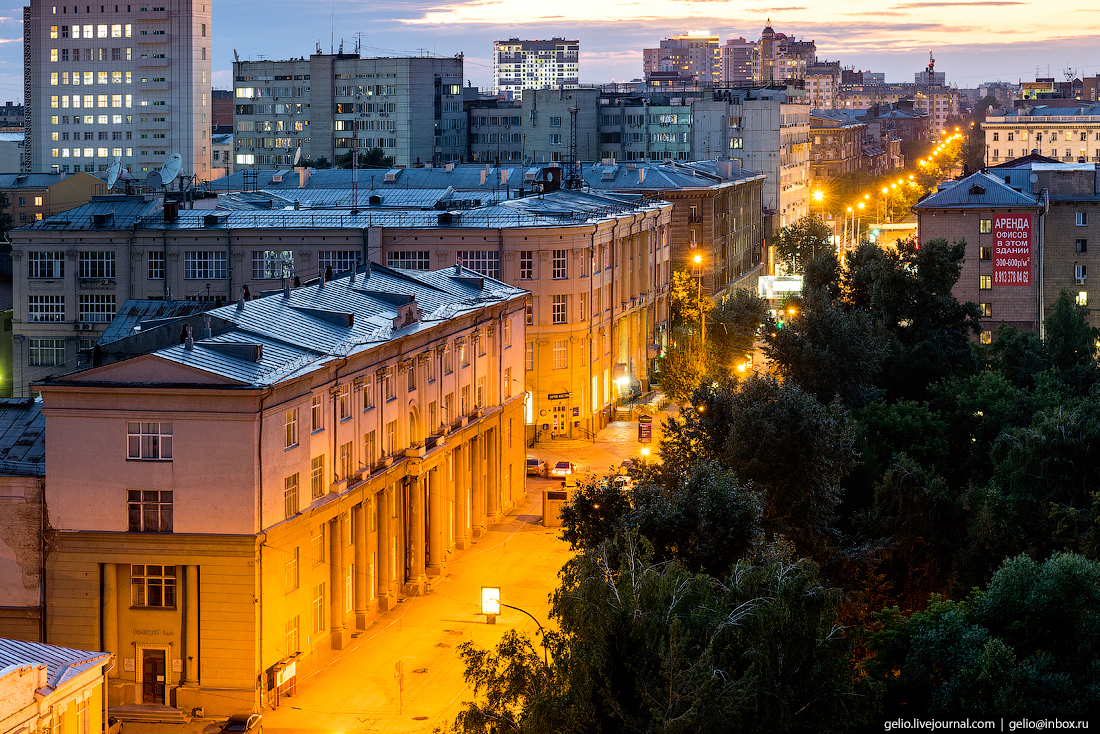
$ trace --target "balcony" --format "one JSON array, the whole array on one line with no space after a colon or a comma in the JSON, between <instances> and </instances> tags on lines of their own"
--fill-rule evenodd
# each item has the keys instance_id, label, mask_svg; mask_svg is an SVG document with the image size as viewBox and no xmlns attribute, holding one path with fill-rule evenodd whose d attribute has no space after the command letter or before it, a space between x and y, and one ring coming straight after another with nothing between
<instances>
[{"instance_id":1,"label":"balcony","mask_svg":"<svg viewBox=\"0 0 1100 734\"><path fill-rule=\"evenodd\" d=\"M165 68L169 66L169 60L166 58L157 58L147 55L143 55L138 58L137 65L138 67L147 68Z\"/></svg>"}]
</instances>

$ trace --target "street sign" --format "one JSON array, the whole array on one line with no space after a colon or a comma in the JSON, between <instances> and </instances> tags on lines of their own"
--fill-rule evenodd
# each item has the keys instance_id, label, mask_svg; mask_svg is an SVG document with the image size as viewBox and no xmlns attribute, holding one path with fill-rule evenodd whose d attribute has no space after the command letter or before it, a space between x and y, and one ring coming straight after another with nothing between
<instances>
[{"instance_id":1,"label":"street sign","mask_svg":"<svg viewBox=\"0 0 1100 734\"><path fill-rule=\"evenodd\" d=\"M652 417L647 415L639 415L638 436L639 443L650 443L652 440Z\"/></svg>"},{"instance_id":2,"label":"street sign","mask_svg":"<svg viewBox=\"0 0 1100 734\"><path fill-rule=\"evenodd\" d=\"M547 396L549 400L564 400L569 399L571 392L566 392L564 393L554 393Z\"/></svg>"}]
</instances>

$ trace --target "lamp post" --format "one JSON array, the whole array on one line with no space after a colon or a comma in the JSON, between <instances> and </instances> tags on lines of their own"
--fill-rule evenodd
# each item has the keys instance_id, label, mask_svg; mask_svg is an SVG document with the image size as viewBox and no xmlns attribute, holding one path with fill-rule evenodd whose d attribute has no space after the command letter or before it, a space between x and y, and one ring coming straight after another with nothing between
<instances>
[{"instance_id":1,"label":"lamp post","mask_svg":"<svg viewBox=\"0 0 1100 734\"><path fill-rule=\"evenodd\" d=\"M812 194L812 199L820 205L820 214L823 221L825 220L824 205L823 203L824 199L824 192L820 189L816 189Z\"/></svg>"},{"instance_id":2,"label":"lamp post","mask_svg":"<svg viewBox=\"0 0 1100 734\"><path fill-rule=\"evenodd\" d=\"M701 270L702 256L696 253L693 257L693 261L696 271L698 280L697 281L698 307L700 311L701 333L701 342L705 347L705 313L702 302L701 293L701 289L702 275Z\"/></svg>"},{"instance_id":3,"label":"lamp post","mask_svg":"<svg viewBox=\"0 0 1100 734\"><path fill-rule=\"evenodd\" d=\"M500 587L482 587L482 614L487 615L486 624L494 624L500 612L500 606L515 610L527 615L536 623L542 636L542 645L544 649L544 663L549 669L548 654L545 637L546 633L540 622L528 612L518 607L500 602Z\"/></svg>"}]
</instances>

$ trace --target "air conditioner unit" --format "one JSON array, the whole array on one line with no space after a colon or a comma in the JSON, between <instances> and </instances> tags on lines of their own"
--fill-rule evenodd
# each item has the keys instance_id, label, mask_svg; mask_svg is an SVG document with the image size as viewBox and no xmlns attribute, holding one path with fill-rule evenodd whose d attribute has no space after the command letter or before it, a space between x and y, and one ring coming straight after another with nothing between
<instances>
[{"instance_id":1,"label":"air conditioner unit","mask_svg":"<svg viewBox=\"0 0 1100 734\"><path fill-rule=\"evenodd\" d=\"M1083 277L1080 277L1075 279L1075 283L1078 285L1083 285L1085 284L1087 279Z\"/></svg>"}]
</instances>

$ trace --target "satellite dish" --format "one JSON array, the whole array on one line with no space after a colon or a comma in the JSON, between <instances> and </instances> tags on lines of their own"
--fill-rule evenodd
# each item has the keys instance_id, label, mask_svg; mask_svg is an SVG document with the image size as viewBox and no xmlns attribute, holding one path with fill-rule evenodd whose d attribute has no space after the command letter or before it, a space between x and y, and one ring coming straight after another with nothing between
<instances>
[{"instance_id":1,"label":"satellite dish","mask_svg":"<svg viewBox=\"0 0 1100 734\"><path fill-rule=\"evenodd\" d=\"M301 149L300 144L296 149L294 154L293 163L296 166L299 162L301 158Z\"/></svg>"},{"instance_id":2,"label":"satellite dish","mask_svg":"<svg viewBox=\"0 0 1100 734\"><path fill-rule=\"evenodd\" d=\"M167 158L160 170L160 176L165 186L174 180L179 173L182 165L182 157L179 153L174 153Z\"/></svg>"},{"instance_id":3,"label":"satellite dish","mask_svg":"<svg viewBox=\"0 0 1100 734\"><path fill-rule=\"evenodd\" d=\"M121 156L115 156L109 165L107 171L107 177L106 181L107 185L107 190L109 191L113 188L119 177L122 169L122 165Z\"/></svg>"},{"instance_id":4,"label":"satellite dish","mask_svg":"<svg viewBox=\"0 0 1100 734\"><path fill-rule=\"evenodd\" d=\"M155 170L148 174L145 180L146 186L151 189L159 189L163 184L163 180L160 172Z\"/></svg>"}]
</instances>

